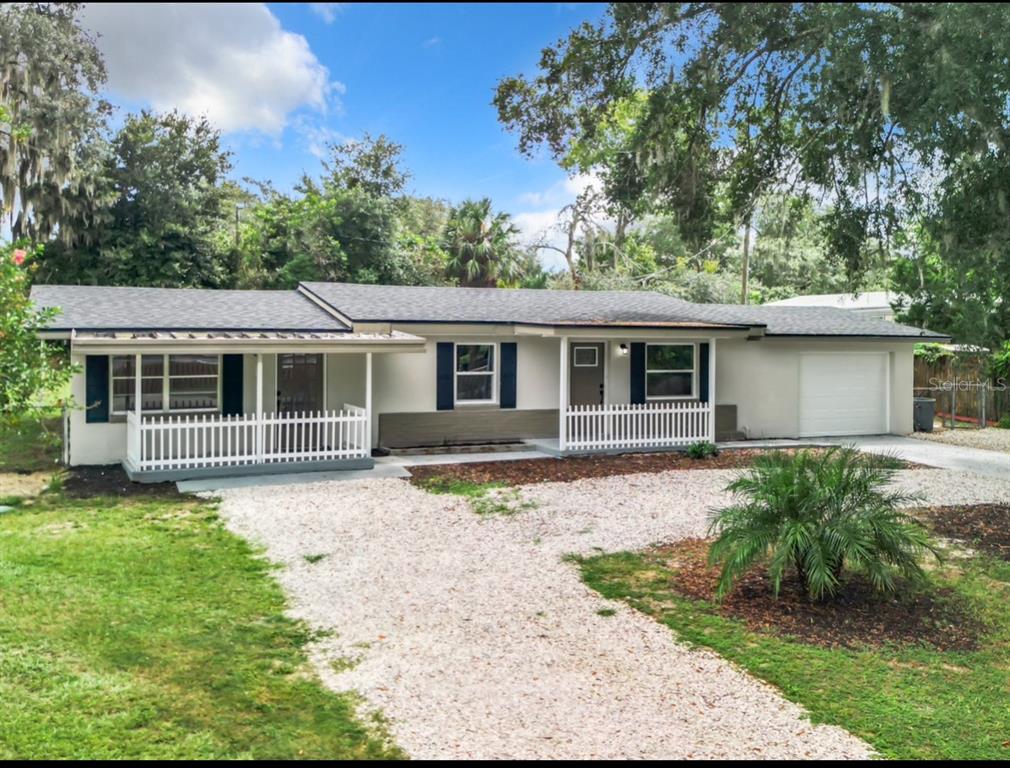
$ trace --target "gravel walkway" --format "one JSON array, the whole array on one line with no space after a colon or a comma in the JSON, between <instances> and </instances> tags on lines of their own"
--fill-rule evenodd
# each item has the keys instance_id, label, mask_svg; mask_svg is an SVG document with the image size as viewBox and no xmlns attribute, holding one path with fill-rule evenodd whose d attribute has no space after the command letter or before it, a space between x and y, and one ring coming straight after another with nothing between
<instances>
[{"instance_id":1,"label":"gravel walkway","mask_svg":"<svg viewBox=\"0 0 1010 768\"><path fill-rule=\"evenodd\" d=\"M992 427L984 429L950 429L938 430L931 433L919 432L914 433L910 436L920 440L1005 453L1010 453L1010 429L1004 429Z\"/></svg>"},{"instance_id":2,"label":"gravel walkway","mask_svg":"<svg viewBox=\"0 0 1010 768\"><path fill-rule=\"evenodd\" d=\"M870 753L865 744L838 728L810 725L800 708L709 651L686 649L666 627L585 587L564 554L641 548L654 542L704 534L709 508L726 500L722 490L733 470L696 470L526 486L521 494L537 508L508 517L479 518L459 497L431 495L401 480L375 480L225 491L221 511L231 529L266 546L269 558L285 565L278 574L292 601L294 615L337 633L316 648L314 658L325 682L336 690L355 690L388 718L394 740L414 758L863 758ZM1010 483L949 472L924 470L901 473L901 482L928 492L933 503L1010 499ZM617 611L611 618L597 614L604 606ZM326 555L313 564L304 557Z\"/></svg>"}]
</instances>

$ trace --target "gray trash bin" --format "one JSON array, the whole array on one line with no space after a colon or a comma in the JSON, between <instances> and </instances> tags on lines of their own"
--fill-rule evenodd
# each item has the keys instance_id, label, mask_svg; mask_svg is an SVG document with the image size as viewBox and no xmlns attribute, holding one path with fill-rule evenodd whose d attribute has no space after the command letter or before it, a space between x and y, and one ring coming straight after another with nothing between
<instances>
[{"instance_id":1,"label":"gray trash bin","mask_svg":"<svg viewBox=\"0 0 1010 768\"><path fill-rule=\"evenodd\" d=\"M916 397L914 399L914 419L913 417L914 430L920 432L932 432L934 423L935 415L936 401L934 398Z\"/></svg>"}]
</instances>

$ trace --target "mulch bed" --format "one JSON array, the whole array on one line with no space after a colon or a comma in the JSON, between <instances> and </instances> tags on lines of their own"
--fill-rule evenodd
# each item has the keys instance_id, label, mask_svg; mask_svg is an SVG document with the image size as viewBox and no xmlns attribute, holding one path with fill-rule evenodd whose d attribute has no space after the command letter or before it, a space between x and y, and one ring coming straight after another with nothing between
<instances>
[{"instance_id":1,"label":"mulch bed","mask_svg":"<svg viewBox=\"0 0 1010 768\"><path fill-rule=\"evenodd\" d=\"M781 450L791 454L797 449L723 449L717 456L704 459L692 459L682 452L642 453L570 457L559 459L532 459L449 464L418 465L409 468L412 483L421 484L433 478L479 483L502 483L513 486L549 482L569 482L586 478L595 478L642 473L655 473L673 470L716 469L733 469L751 466L756 458L772 450ZM922 466L905 462L905 468L912 469Z\"/></svg>"},{"instance_id":2,"label":"mulch bed","mask_svg":"<svg viewBox=\"0 0 1010 768\"><path fill-rule=\"evenodd\" d=\"M990 504L978 504L974 505L949 506L926 508L920 511L932 530L941 536L959 541L971 547L1003 560L1010 561L1010 505Z\"/></svg>"},{"instance_id":3,"label":"mulch bed","mask_svg":"<svg viewBox=\"0 0 1010 768\"><path fill-rule=\"evenodd\" d=\"M755 568L742 578L717 609L720 614L743 620L751 630L794 637L806 643L829 648L856 648L927 644L942 650L976 650L986 628L966 608L953 590L942 588L895 597L886 597L875 591L868 582L855 575L849 575L836 597L820 603L810 601L803 595L795 578L784 579L779 596L775 597L765 569ZM689 598L713 602L720 570L707 566L708 541L687 540L652 551L673 573L671 585L676 593Z\"/></svg>"},{"instance_id":4,"label":"mulch bed","mask_svg":"<svg viewBox=\"0 0 1010 768\"><path fill-rule=\"evenodd\" d=\"M70 468L63 481L63 493L71 498L87 498L99 496L113 496L159 498L182 498L174 483L137 483L130 480L120 465L108 465L104 466L86 466Z\"/></svg>"}]
</instances>

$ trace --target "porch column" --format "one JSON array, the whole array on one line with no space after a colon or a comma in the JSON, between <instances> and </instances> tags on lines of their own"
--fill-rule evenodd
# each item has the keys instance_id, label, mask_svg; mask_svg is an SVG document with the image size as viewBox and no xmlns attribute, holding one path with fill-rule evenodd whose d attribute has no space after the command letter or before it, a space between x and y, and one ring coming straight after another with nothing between
<instances>
[{"instance_id":1,"label":"porch column","mask_svg":"<svg viewBox=\"0 0 1010 768\"><path fill-rule=\"evenodd\" d=\"M568 355L569 345L567 336L562 336L560 342L560 372L559 379L560 383L559 400L559 449L564 452L567 448L567 413L569 401L568 368Z\"/></svg>"},{"instance_id":2,"label":"porch column","mask_svg":"<svg viewBox=\"0 0 1010 768\"><path fill-rule=\"evenodd\" d=\"M372 360L373 354L369 351L366 355L366 383L365 401L367 432L367 440L366 445L369 449L373 446L372 387Z\"/></svg>"},{"instance_id":3,"label":"porch column","mask_svg":"<svg viewBox=\"0 0 1010 768\"><path fill-rule=\"evenodd\" d=\"M137 427L139 432L142 410L142 354L138 353L135 356L135 410L137 422Z\"/></svg>"},{"instance_id":4,"label":"porch column","mask_svg":"<svg viewBox=\"0 0 1010 768\"><path fill-rule=\"evenodd\" d=\"M709 439L714 444L716 440L716 338L709 338L709 404L710 408L709 421Z\"/></svg>"},{"instance_id":5,"label":"porch column","mask_svg":"<svg viewBox=\"0 0 1010 768\"><path fill-rule=\"evenodd\" d=\"M138 470L143 466L144 454L144 441L145 437L142 427L142 355L138 352L135 356L135 413L136 421L133 436L135 456L133 458L138 464L134 467ZM131 435L127 435L128 453Z\"/></svg>"},{"instance_id":6,"label":"porch column","mask_svg":"<svg viewBox=\"0 0 1010 768\"><path fill-rule=\"evenodd\" d=\"M258 464L262 463L264 450L263 431L263 358L261 353L256 355L256 421L254 434L255 434L255 451Z\"/></svg>"}]
</instances>

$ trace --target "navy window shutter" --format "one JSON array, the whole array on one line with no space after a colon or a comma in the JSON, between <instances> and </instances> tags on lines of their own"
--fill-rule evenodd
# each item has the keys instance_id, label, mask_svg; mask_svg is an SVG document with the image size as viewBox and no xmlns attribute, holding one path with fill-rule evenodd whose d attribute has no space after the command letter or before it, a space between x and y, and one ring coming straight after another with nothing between
<instances>
[{"instance_id":1,"label":"navy window shutter","mask_svg":"<svg viewBox=\"0 0 1010 768\"><path fill-rule=\"evenodd\" d=\"M516 409L517 391L517 343L500 343L501 369L500 398L500 408Z\"/></svg>"},{"instance_id":2,"label":"navy window shutter","mask_svg":"<svg viewBox=\"0 0 1010 768\"><path fill-rule=\"evenodd\" d=\"M89 355L86 358L86 397L86 423L103 423L109 421L109 393L110 389L109 370L109 357Z\"/></svg>"},{"instance_id":3,"label":"navy window shutter","mask_svg":"<svg viewBox=\"0 0 1010 768\"><path fill-rule=\"evenodd\" d=\"M436 406L438 410L454 410L454 377L455 371L454 346L453 342L437 342L437 379Z\"/></svg>"},{"instance_id":4,"label":"navy window shutter","mask_svg":"<svg viewBox=\"0 0 1010 768\"><path fill-rule=\"evenodd\" d=\"M709 343L701 343L699 346L699 400L703 403L708 403L710 399L709 362L710 350Z\"/></svg>"},{"instance_id":5,"label":"navy window shutter","mask_svg":"<svg viewBox=\"0 0 1010 768\"><path fill-rule=\"evenodd\" d=\"M630 399L632 404L644 404L646 400L646 368L645 343L631 343L630 348Z\"/></svg>"},{"instance_id":6,"label":"navy window shutter","mask_svg":"<svg viewBox=\"0 0 1010 768\"><path fill-rule=\"evenodd\" d=\"M242 354L227 354L222 356L221 372L222 378L222 395L221 414L227 416L234 416L243 414L243 392L244 358Z\"/></svg>"}]
</instances>

